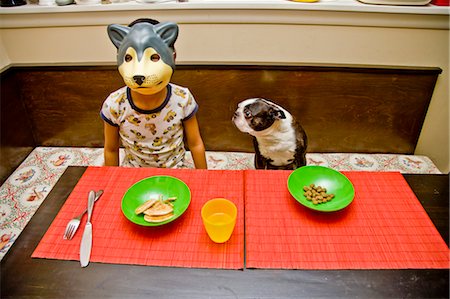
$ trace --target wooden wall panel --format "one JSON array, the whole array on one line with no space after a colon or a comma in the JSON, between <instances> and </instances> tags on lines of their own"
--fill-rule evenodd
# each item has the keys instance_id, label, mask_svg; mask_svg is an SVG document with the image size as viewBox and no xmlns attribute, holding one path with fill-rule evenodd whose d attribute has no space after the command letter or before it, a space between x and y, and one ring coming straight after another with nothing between
<instances>
[{"instance_id":1,"label":"wooden wall panel","mask_svg":"<svg viewBox=\"0 0 450 299\"><path fill-rule=\"evenodd\" d=\"M238 131L231 123L231 117L239 101L252 97L264 97L272 100L288 109L302 124L309 138L309 152L348 152L413 153L418 139L438 74L438 70L384 69L308 67L264 68L252 68L234 69L230 67L212 68L176 71L173 81L190 87L200 105L199 120L208 148L215 150L226 150L249 151L252 147L249 136Z\"/></svg>"},{"instance_id":2,"label":"wooden wall panel","mask_svg":"<svg viewBox=\"0 0 450 299\"><path fill-rule=\"evenodd\" d=\"M35 145L29 118L20 94L20 85L18 84L17 75L14 71L9 70L1 74L0 80L1 84L0 89L0 122L1 120L0 129L0 184L2 184L10 174L26 157L32 150Z\"/></svg>"},{"instance_id":3,"label":"wooden wall panel","mask_svg":"<svg viewBox=\"0 0 450 299\"><path fill-rule=\"evenodd\" d=\"M99 116L102 103L109 93L123 84L120 76L115 69L109 68L36 68L19 70L20 76L21 94L26 104L34 130L34 135L38 144L46 146L103 146L103 123Z\"/></svg>"},{"instance_id":4,"label":"wooden wall panel","mask_svg":"<svg viewBox=\"0 0 450 299\"><path fill-rule=\"evenodd\" d=\"M253 151L250 137L236 129L230 120L239 101L252 97L264 97L275 101L286 108L301 122L309 137L309 152L413 153L440 69L434 68L388 68L301 66L286 67L258 66L179 66L175 72L173 82L190 88L200 106L198 116L204 141L208 150L235 151ZM121 87L123 82L115 67L57 67L15 68L22 97L32 125L36 144L48 146L103 146L103 125L98 113L103 101L109 93Z\"/></svg>"}]
</instances>

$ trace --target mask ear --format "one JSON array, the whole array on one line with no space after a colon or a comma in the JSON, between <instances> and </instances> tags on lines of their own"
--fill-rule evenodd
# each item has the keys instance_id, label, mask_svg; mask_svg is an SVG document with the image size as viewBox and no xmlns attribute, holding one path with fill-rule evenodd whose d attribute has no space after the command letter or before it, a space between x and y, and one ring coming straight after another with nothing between
<instances>
[{"instance_id":1,"label":"mask ear","mask_svg":"<svg viewBox=\"0 0 450 299\"><path fill-rule=\"evenodd\" d=\"M273 119L285 119L286 117L283 111L277 108L273 107L271 107L269 111L269 114L275 118Z\"/></svg>"},{"instance_id":2,"label":"mask ear","mask_svg":"<svg viewBox=\"0 0 450 299\"><path fill-rule=\"evenodd\" d=\"M176 24L172 22L164 22L166 23L162 23L155 25L155 30L156 32L163 40L169 47L173 48L176 40L178 36L178 32L179 30L177 24Z\"/></svg>"},{"instance_id":3,"label":"mask ear","mask_svg":"<svg viewBox=\"0 0 450 299\"><path fill-rule=\"evenodd\" d=\"M107 27L107 31L110 38L113 43L116 47L117 48L119 48L125 36L129 33L130 29L129 27L118 25L116 24L112 24Z\"/></svg>"}]
</instances>

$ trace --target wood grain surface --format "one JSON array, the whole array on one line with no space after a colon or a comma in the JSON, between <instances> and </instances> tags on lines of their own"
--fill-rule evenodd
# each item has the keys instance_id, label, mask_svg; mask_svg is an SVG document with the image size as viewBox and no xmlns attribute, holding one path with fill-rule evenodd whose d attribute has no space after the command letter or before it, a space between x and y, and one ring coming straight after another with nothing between
<instances>
[{"instance_id":1,"label":"wood grain surface","mask_svg":"<svg viewBox=\"0 0 450 299\"><path fill-rule=\"evenodd\" d=\"M309 140L308 152L330 153L334 152L385 153L413 154L439 73L439 68L372 67L354 66L249 66L227 65L180 65L175 72L171 82L190 88L199 105L198 118L202 134L207 150L254 152L250 136L241 132L233 125L231 118L239 102L247 98L262 97L274 101L289 110L305 129ZM53 67L14 67L3 73L1 80L1 129L1 148L24 146L64 146L103 147L103 123L99 114L103 102L109 94L124 85L115 66L57 66ZM8 155L8 150L2 150L6 155L4 159L12 159L14 155Z\"/></svg>"},{"instance_id":2,"label":"wood grain surface","mask_svg":"<svg viewBox=\"0 0 450 299\"><path fill-rule=\"evenodd\" d=\"M439 270L416 269L394 270L329 270L325 271L287 270L258 270L254 269L236 270L196 269L169 267L154 267L93 263L86 268L81 268L78 261L69 261L38 259L31 258L32 253L68 196L86 169L82 167L69 167L1 262L1 292L2 298L168 298L299 298L449 298L449 271L445 269ZM442 236L448 235L448 175L403 175L435 223L442 223L437 227ZM442 213L431 212L442 209Z\"/></svg>"}]
</instances>

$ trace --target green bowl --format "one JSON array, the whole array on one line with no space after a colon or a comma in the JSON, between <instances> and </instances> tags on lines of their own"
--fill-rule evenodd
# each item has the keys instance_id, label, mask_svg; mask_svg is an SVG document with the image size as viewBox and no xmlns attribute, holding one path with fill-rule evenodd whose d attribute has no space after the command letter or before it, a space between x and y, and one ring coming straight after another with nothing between
<instances>
[{"instance_id":1,"label":"green bowl","mask_svg":"<svg viewBox=\"0 0 450 299\"><path fill-rule=\"evenodd\" d=\"M298 168L291 173L287 183L289 192L297 201L306 207L315 210L325 212L334 212L345 208L353 201L354 195L354 187L348 178L341 173L333 169L321 166L315 166L311 165ZM303 187L308 186L313 183L317 186L321 186L326 188L328 194L332 193L336 196L330 201L315 205L305 197Z\"/></svg>"},{"instance_id":2,"label":"green bowl","mask_svg":"<svg viewBox=\"0 0 450 299\"><path fill-rule=\"evenodd\" d=\"M182 215L186 210L190 204L191 196L190 190L184 182L177 178L169 176L152 176L136 183L129 188L122 199L121 208L124 215L127 219L136 224L143 226L158 226L166 224L173 221ZM174 207L174 216L166 221L158 223L145 222L143 214L137 215L134 213L136 208L148 200L153 198L157 198L161 194L164 200L169 197L178 197L173 203Z\"/></svg>"}]
</instances>

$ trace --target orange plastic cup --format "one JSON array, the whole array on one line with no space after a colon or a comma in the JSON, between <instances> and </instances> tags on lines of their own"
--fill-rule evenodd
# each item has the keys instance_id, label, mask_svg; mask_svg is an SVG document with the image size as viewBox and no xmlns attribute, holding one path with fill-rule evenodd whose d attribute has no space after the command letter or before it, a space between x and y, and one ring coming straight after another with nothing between
<instances>
[{"instance_id":1,"label":"orange plastic cup","mask_svg":"<svg viewBox=\"0 0 450 299\"><path fill-rule=\"evenodd\" d=\"M205 229L208 235L214 243L223 243L229 240L231 236L235 226L237 215L237 209L234 203L226 199L222 198L216 198L210 200L204 204L201 210L201 214Z\"/></svg>"}]
</instances>

